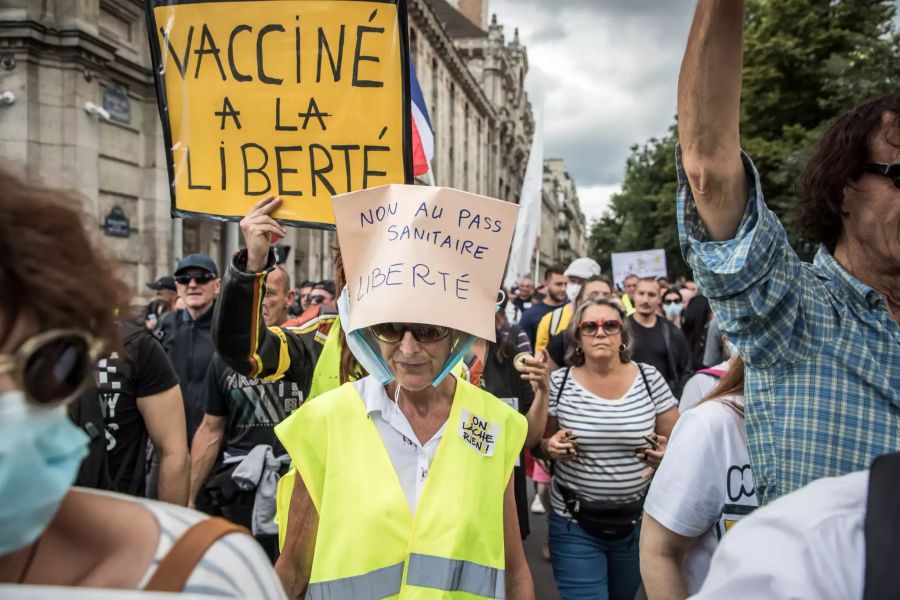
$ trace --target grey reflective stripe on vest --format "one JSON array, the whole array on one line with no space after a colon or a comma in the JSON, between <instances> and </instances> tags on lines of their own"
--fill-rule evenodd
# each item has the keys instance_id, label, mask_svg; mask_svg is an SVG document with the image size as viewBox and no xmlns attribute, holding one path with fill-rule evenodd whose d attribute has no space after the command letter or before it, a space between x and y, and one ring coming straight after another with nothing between
<instances>
[{"instance_id":1,"label":"grey reflective stripe on vest","mask_svg":"<svg viewBox=\"0 0 900 600\"><path fill-rule=\"evenodd\" d=\"M398 564L383 568L361 575L321 582L310 583L306 595L307 600L375 600L400 594L401 589L404 564L399 562Z\"/></svg>"},{"instance_id":2,"label":"grey reflective stripe on vest","mask_svg":"<svg viewBox=\"0 0 900 600\"><path fill-rule=\"evenodd\" d=\"M471 562L418 554L410 554L406 581L407 585L432 588L450 592L459 591L489 598L505 599L505 570L488 567Z\"/></svg>"}]
</instances>

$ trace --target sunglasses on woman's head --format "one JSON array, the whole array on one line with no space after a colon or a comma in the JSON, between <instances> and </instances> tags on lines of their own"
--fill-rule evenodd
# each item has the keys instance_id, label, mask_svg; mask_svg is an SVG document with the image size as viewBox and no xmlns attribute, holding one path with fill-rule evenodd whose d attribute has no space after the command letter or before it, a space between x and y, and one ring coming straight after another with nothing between
<instances>
[{"instance_id":1,"label":"sunglasses on woman's head","mask_svg":"<svg viewBox=\"0 0 900 600\"><path fill-rule=\"evenodd\" d=\"M864 169L866 172L882 176L891 179L896 187L900 190L900 163L891 164L881 163L868 163L864 165Z\"/></svg>"},{"instance_id":2,"label":"sunglasses on woman's head","mask_svg":"<svg viewBox=\"0 0 900 600\"><path fill-rule=\"evenodd\" d=\"M605 335L610 336L621 333L623 322L614 319L602 321L590 321L584 320L579 323L578 329L582 335L592 337L598 335L601 329Z\"/></svg>"},{"instance_id":3,"label":"sunglasses on woman's head","mask_svg":"<svg viewBox=\"0 0 900 600\"><path fill-rule=\"evenodd\" d=\"M92 338L84 331L58 329L36 335L26 340L12 355L0 355L0 373L10 373L22 388L27 401L39 407L50 408L70 401L78 397L91 382L91 375L97 356Z\"/></svg>"},{"instance_id":4,"label":"sunglasses on woman's head","mask_svg":"<svg viewBox=\"0 0 900 600\"><path fill-rule=\"evenodd\" d=\"M450 333L450 328L434 325L411 323L384 323L371 326L371 330L374 336L380 341L387 343L399 343L402 339L408 330L416 340L421 343L431 343L439 341L447 337Z\"/></svg>"}]
</instances>

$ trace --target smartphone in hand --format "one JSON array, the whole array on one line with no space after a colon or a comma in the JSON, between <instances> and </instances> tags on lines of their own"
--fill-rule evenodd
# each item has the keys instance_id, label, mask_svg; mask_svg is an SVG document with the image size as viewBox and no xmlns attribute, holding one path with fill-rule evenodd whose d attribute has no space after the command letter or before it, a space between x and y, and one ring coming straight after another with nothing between
<instances>
[{"instance_id":1,"label":"smartphone in hand","mask_svg":"<svg viewBox=\"0 0 900 600\"><path fill-rule=\"evenodd\" d=\"M655 451L659 449L659 445L657 441L651 437L646 435L645 435L641 437L647 442L651 449Z\"/></svg>"}]
</instances>

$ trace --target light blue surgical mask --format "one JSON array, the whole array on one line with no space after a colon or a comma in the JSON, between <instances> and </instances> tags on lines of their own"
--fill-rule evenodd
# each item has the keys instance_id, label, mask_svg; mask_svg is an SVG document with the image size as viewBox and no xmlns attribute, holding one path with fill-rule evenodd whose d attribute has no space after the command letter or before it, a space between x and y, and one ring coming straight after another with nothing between
<instances>
[{"instance_id":1,"label":"light blue surgical mask","mask_svg":"<svg viewBox=\"0 0 900 600\"><path fill-rule=\"evenodd\" d=\"M0 394L0 555L9 553L31 544L42 534L56 513L62 500L76 478L82 459L87 453L88 436L69 420L64 406L47 409L30 406L21 390L15 390Z\"/></svg>"},{"instance_id":2,"label":"light blue surgical mask","mask_svg":"<svg viewBox=\"0 0 900 600\"><path fill-rule=\"evenodd\" d=\"M681 303L675 303L671 304L667 304L663 305L663 309L667 317L671 319L681 315L683 311L684 305Z\"/></svg>"},{"instance_id":3,"label":"light blue surgical mask","mask_svg":"<svg viewBox=\"0 0 900 600\"><path fill-rule=\"evenodd\" d=\"M367 328L349 331L350 321L350 314L348 289L345 285L337 301L339 316L347 344L352 354L363 368L384 386L395 378L380 353L378 345L372 340Z\"/></svg>"},{"instance_id":4,"label":"light blue surgical mask","mask_svg":"<svg viewBox=\"0 0 900 600\"><path fill-rule=\"evenodd\" d=\"M382 356L378 342L368 328L363 328L352 331L348 331L350 320L350 314L348 289L345 285L338 299L338 311L347 342L352 354L364 369L384 386L394 380L395 376ZM468 334L463 334L453 347L450 355L439 373L432 381L432 385L436 387L468 353L476 340L475 336Z\"/></svg>"}]
</instances>

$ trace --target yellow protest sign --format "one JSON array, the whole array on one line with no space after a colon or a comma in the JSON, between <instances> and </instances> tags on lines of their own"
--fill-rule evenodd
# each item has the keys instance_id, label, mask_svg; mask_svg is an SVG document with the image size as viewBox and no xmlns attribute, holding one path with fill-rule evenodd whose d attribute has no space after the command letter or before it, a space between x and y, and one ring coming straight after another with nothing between
<instances>
[{"instance_id":1,"label":"yellow protest sign","mask_svg":"<svg viewBox=\"0 0 900 600\"><path fill-rule=\"evenodd\" d=\"M146 0L151 47L166 147L174 216L194 216L231 220L240 219L261 196L277 194L285 200L275 217L289 223L333 229L332 195L412 180L406 10L403 0Z\"/></svg>"},{"instance_id":2,"label":"yellow protest sign","mask_svg":"<svg viewBox=\"0 0 900 600\"><path fill-rule=\"evenodd\" d=\"M497 299L516 221L518 205L448 188L401 185L387 186L336 196L333 200L338 235L348 288L351 323L344 325L350 331L384 322L417 322L446 326L493 341L495 337L494 317Z\"/></svg>"}]
</instances>

